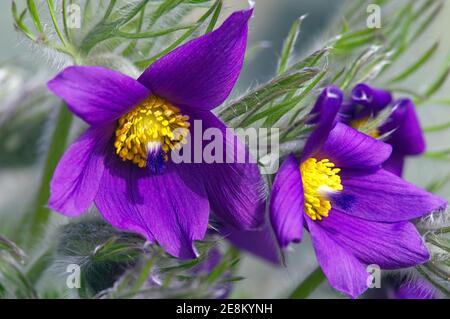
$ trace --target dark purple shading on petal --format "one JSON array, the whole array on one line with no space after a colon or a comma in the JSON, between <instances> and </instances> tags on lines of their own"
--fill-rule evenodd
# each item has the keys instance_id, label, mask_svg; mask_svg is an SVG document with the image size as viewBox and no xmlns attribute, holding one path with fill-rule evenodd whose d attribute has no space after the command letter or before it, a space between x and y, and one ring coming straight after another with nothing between
<instances>
[{"instance_id":1,"label":"dark purple shading on petal","mask_svg":"<svg viewBox=\"0 0 450 319\"><path fill-rule=\"evenodd\" d=\"M233 14L224 22L222 26L213 32L195 39L185 44L158 60L147 68L138 80L157 95L162 97L179 106L186 106L206 110L210 110L221 104L228 96L233 88L242 68L246 47L248 28L248 21L252 14L252 9L244 11L240 11Z\"/></svg>"},{"instance_id":2,"label":"dark purple shading on petal","mask_svg":"<svg viewBox=\"0 0 450 319\"><path fill-rule=\"evenodd\" d=\"M292 153L284 162L278 171L273 184L270 205L270 220L276 236L281 248L284 248L293 242L296 243L301 242L303 226L303 214L304 200L303 187L301 175L298 162Z\"/></svg>"},{"instance_id":3,"label":"dark purple shading on petal","mask_svg":"<svg viewBox=\"0 0 450 319\"><path fill-rule=\"evenodd\" d=\"M235 246L240 249L244 250L273 264L277 265L281 265L280 251L275 237L272 232L269 224L267 222L261 230L252 231L238 230L226 225L220 226L220 233Z\"/></svg>"},{"instance_id":4,"label":"dark purple shading on petal","mask_svg":"<svg viewBox=\"0 0 450 319\"><path fill-rule=\"evenodd\" d=\"M91 127L78 138L68 149L60 161L54 173L50 186L50 198L48 204L49 208L71 217L80 215L88 209L93 202L98 190L103 172L107 145L113 135L113 127Z\"/></svg>"},{"instance_id":5,"label":"dark purple shading on petal","mask_svg":"<svg viewBox=\"0 0 450 319\"><path fill-rule=\"evenodd\" d=\"M374 115L390 104L392 100L392 96L390 92L385 90L375 88L363 83L359 83L361 84L356 85L352 91L351 97L351 101L355 104L359 104L367 107L367 112L363 112L365 116Z\"/></svg>"},{"instance_id":6,"label":"dark purple shading on petal","mask_svg":"<svg viewBox=\"0 0 450 319\"><path fill-rule=\"evenodd\" d=\"M417 116L413 102L409 99L402 99L397 102L390 117L387 120L380 128L380 134L391 132L386 142L392 145L395 151L407 155L417 155L423 153L425 150L425 141L418 117Z\"/></svg>"},{"instance_id":7,"label":"dark purple shading on petal","mask_svg":"<svg viewBox=\"0 0 450 319\"><path fill-rule=\"evenodd\" d=\"M393 151L390 157L382 164L382 168L385 170L390 172L400 177L402 176L405 159L405 155L401 153L394 151Z\"/></svg>"},{"instance_id":8,"label":"dark purple shading on petal","mask_svg":"<svg viewBox=\"0 0 450 319\"><path fill-rule=\"evenodd\" d=\"M343 94L341 90L334 86L328 86L323 90L318 99L311 112L312 117L309 123L316 125L316 127L307 140L302 153L301 162L302 162L311 156L310 155L319 149L325 141L336 123L336 116L338 111L341 106L343 98Z\"/></svg>"},{"instance_id":9,"label":"dark purple shading on petal","mask_svg":"<svg viewBox=\"0 0 450 319\"><path fill-rule=\"evenodd\" d=\"M195 164L196 171L198 175L198 181L202 181L205 187L212 210L218 217L222 221L238 229L255 229L260 227L264 222L264 214L261 213L261 207L265 207L265 186L257 165L255 161L252 161L247 148L235 134L227 133L225 124L218 119L215 115L208 111L190 112L191 119L201 119L202 130L198 132L192 132L192 140L197 140L196 134L202 133L208 129L214 128L221 133L220 142L222 144L223 156L218 158L221 162L205 163Z\"/></svg>"},{"instance_id":10,"label":"dark purple shading on petal","mask_svg":"<svg viewBox=\"0 0 450 319\"><path fill-rule=\"evenodd\" d=\"M383 269L395 269L411 267L425 262L429 260L429 253L420 235L412 223L408 222L384 223L364 220L332 209L328 218L324 218L320 223L320 227L337 243L347 251L355 256L364 264L377 264Z\"/></svg>"},{"instance_id":11,"label":"dark purple shading on petal","mask_svg":"<svg viewBox=\"0 0 450 319\"><path fill-rule=\"evenodd\" d=\"M149 90L132 78L113 70L104 67L96 66L71 66L59 73L55 78L48 82L48 87L52 92L66 101L70 110L76 115L91 125L99 125L109 123L114 121L138 104L150 94Z\"/></svg>"},{"instance_id":12,"label":"dark purple shading on petal","mask_svg":"<svg viewBox=\"0 0 450 319\"><path fill-rule=\"evenodd\" d=\"M332 206L337 209L349 215L354 216L373 221L388 222L393 222L406 221L424 216L434 211L443 209L448 205L445 200L418 187L387 171L381 169L373 172L342 171L340 172L343 188L339 193L332 197Z\"/></svg>"},{"instance_id":13,"label":"dark purple shading on petal","mask_svg":"<svg viewBox=\"0 0 450 319\"><path fill-rule=\"evenodd\" d=\"M139 168L134 164L121 161L118 156L110 154L111 158L106 167L102 178L101 185L95 201L100 212L109 223L118 229L136 232L144 236L150 241L157 241L167 252L173 256L185 259L197 257L197 253L193 244L193 240L203 240L207 229L209 212L209 207L205 191L202 184L197 182L190 174L188 168L183 165L176 165L168 163L164 174L156 175L150 174L148 170Z\"/></svg>"},{"instance_id":14,"label":"dark purple shading on petal","mask_svg":"<svg viewBox=\"0 0 450 319\"><path fill-rule=\"evenodd\" d=\"M318 157L330 159L337 167L345 169L349 168L356 169L365 169L375 167L380 167L383 162L387 160L391 153L392 149L390 145L375 139L352 128L342 123L337 123L320 150L318 152Z\"/></svg>"},{"instance_id":15,"label":"dark purple shading on petal","mask_svg":"<svg viewBox=\"0 0 450 319\"><path fill-rule=\"evenodd\" d=\"M311 235L314 248L318 262L329 282L332 287L354 298L362 294L367 288L367 280L369 275L365 267L352 253L335 241L333 237L322 227L320 222L313 221L309 218L305 218Z\"/></svg>"}]
</instances>

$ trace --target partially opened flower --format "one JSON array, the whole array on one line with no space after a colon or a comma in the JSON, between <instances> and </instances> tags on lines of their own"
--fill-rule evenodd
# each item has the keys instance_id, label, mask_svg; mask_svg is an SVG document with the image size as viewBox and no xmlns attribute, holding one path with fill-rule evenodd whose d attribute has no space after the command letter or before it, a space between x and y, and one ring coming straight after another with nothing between
<instances>
[{"instance_id":1,"label":"partially opened flower","mask_svg":"<svg viewBox=\"0 0 450 319\"><path fill-rule=\"evenodd\" d=\"M74 66L65 69L47 84L49 89L66 101L70 110L91 126L68 150L58 165L51 183L51 195L49 207L67 216L78 216L87 210L93 202L106 220L112 225L122 230L137 232L152 242L157 242L171 255L184 258L192 258L197 255L192 241L203 239L207 228L210 208L223 221L238 229L250 229L259 227L264 221L259 209L264 204L263 183L256 164L248 162L243 163L181 164L175 164L170 157L169 151L185 143L186 133L195 119L201 120L204 128L218 128L223 134L222 143L237 142L237 137L224 134L226 127L211 111L228 97L239 75L243 62L247 40L248 22L253 10L235 12L215 31L186 43L154 63L136 80L118 72L103 67L91 66Z\"/></svg>"},{"instance_id":2,"label":"partially opened flower","mask_svg":"<svg viewBox=\"0 0 450 319\"><path fill-rule=\"evenodd\" d=\"M327 87L322 93L313 110L317 113L316 128L307 141L299 161L291 153L280 168L273 185L270 207L271 221L280 246L284 247L301 240L303 225L309 230L318 261L324 273L333 287L355 298L367 289L367 278L366 265L376 264L385 269L403 268L423 263L429 259L429 255L420 235L410 220L445 207L446 201L405 181L380 167L391 155L391 146L336 121L336 115L342 104L343 94L337 87Z\"/></svg>"},{"instance_id":3,"label":"partially opened flower","mask_svg":"<svg viewBox=\"0 0 450 319\"><path fill-rule=\"evenodd\" d=\"M355 86L352 92L350 100L341 110L341 119L346 123L355 128L361 128L368 123L369 119L375 119L385 110L392 107L392 113L377 127L371 129L369 135L376 138L386 135L385 142L392 146L392 153L388 160L383 163L383 168L391 172L400 176L402 175L405 156L418 155L425 151L425 140L423 134L415 109L413 102L409 99L400 99L394 102L390 92L380 89L374 88L366 84L362 83Z\"/></svg>"}]
</instances>

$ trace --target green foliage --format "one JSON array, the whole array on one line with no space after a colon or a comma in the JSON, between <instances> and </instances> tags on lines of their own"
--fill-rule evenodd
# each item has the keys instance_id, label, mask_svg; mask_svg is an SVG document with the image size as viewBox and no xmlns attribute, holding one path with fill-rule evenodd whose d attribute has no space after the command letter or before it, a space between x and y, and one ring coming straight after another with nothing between
<instances>
[{"instance_id":1,"label":"green foliage","mask_svg":"<svg viewBox=\"0 0 450 319\"><path fill-rule=\"evenodd\" d=\"M66 225L61 229L56 250L56 259L62 263L73 264L78 264L81 268L81 286L78 292L81 297L85 298L94 296L105 289L110 288L121 275L128 269L133 267L138 261L143 252L143 247L144 241L138 236L131 234L119 232L101 220L90 218Z\"/></svg>"},{"instance_id":2,"label":"green foliage","mask_svg":"<svg viewBox=\"0 0 450 319\"><path fill-rule=\"evenodd\" d=\"M289 92L295 91L300 87L301 87L315 76L320 71L312 68L305 68L297 71L287 72L275 78L271 81L253 91L229 106L218 115L226 121L233 119L242 115L245 115L244 121L256 111L264 106Z\"/></svg>"},{"instance_id":3,"label":"green foliage","mask_svg":"<svg viewBox=\"0 0 450 319\"><path fill-rule=\"evenodd\" d=\"M90 217L69 224L61 229L57 240L56 263L63 265L72 264L81 265L81 287L78 291L79 296L85 298L120 298L151 297L180 298L184 296L210 298L223 291L227 287L229 280L240 280L231 276L230 269L236 265L238 258L237 252L232 249L219 258L217 264L211 266L210 252L214 250L220 254L217 245L216 238L208 238L198 245L199 258L191 261L184 261L173 258L164 253L159 247L152 245L147 245L141 237L133 234L120 232L98 218Z\"/></svg>"},{"instance_id":4,"label":"green foliage","mask_svg":"<svg viewBox=\"0 0 450 319\"><path fill-rule=\"evenodd\" d=\"M37 296L36 291L24 273L23 265L26 257L24 252L15 244L4 237L0 236L0 298L36 298Z\"/></svg>"}]
</instances>

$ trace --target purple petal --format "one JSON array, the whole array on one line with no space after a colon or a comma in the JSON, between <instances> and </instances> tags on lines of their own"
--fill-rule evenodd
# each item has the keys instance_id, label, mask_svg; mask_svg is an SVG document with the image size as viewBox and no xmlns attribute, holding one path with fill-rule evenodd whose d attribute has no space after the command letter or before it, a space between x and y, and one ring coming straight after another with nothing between
<instances>
[{"instance_id":1,"label":"purple petal","mask_svg":"<svg viewBox=\"0 0 450 319\"><path fill-rule=\"evenodd\" d=\"M50 186L50 198L48 204L49 208L71 217L80 215L88 209L93 202L99 188L101 178L103 173L107 144L111 139L113 135L113 128L98 127L94 128L91 127L78 138L68 149L60 161L54 173Z\"/></svg>"},{"instance_id":2,"label":"purple petal","mask_svg":"<svg viewBox=\"0 0 450 319\"><path fill-rule=\"evenodd\" d=\"M383 162L390 156L392 149L390 145L375 139L348 126L339 122L330 133L326 141L317 153L322 158L329 158L338 168L350 168L357 169L375 167L380 167Z\"/></svg>"},{"instance_id":3,"label":"purple petal","mask_svg":"<svg viewBox=\"0 0 450 319\"><path fill-rule=\"evenodd\" d=\"M424 279L420 278L413 279L405 280L398 288L395 292L395 298L398 299L439 299L440 295L434 286L428 282Z\"/></svg>"},{"instance_id":4,"label":"purple petal","mask_svg":"<svg viewBox=\"0 0 450 319\"><path fill-rule=\"evenodd\" d=\"M265 186L257 165L249 156L248 150L242 142L233 134L226 131L226 127L215 115L208 111L203 111L190 114L193 119L201 119L202 127L192 134L192 140L196 142L198 135L202 135L208 129L215 129L221 135L216 137L222 145L223 155L217 155L217 162L208 163L203 159L202 163L196 164L196 168L198 175L198 179L203 181L209 200L213 212L218 216L220 220L238 229L254 229L260 227L264 222L264 215L261 211L261 207L265 207Z\"/></svg>"},{"instance_id":5,"label":"purple petal","mask_svg":"<svg viewBox=\"0 0 450 319\"><path fill-rule=\"evenodd\" d=\"M203 240L207 229L209 212L209 207L204 188L202 184L193 179L184 165L168 164L164 173L159 175L152 175L148 170L139 168L130 162L122 162L118 156L110 154L111 156L101 181L102 185L95 200L98 209L105 219L116 228L123 230L136 232L144 236L150 241L156 240L168 253L176 257L185 258L195 258L197 253L193 244L193 240Z\"/></svg>"},{"instance_id":6,"label":"purple petal","mask_svg":"<svg viewBox=\"0 0 450 319\"><path fill-rule=\"evenodd\" d=\"M385 269L396 269L410 267L423 263L429 260L429 254L420 235L412 223L408 222L388 223L383 223L364 220L357 217L351 216L333 209L328 218L324 218L320 223L321 228L336 242L342 247L352 254L365 264L376 264Z\"/></svg>"},{"instance_id":7,"label":"purple petal","mask_svg":"<svg viewBox=\"0 0 450 319\"><path fill-rule=\"evenodd\" d=\"M114 121L139 103L150 94L147 88L132 78L118 72L103 67L95 66L71 66L59 73L55 78L48 82L48 87L52 92L66 101L70 110L79 117L91 125L99 125L109 123Z\"/></svg>"},{"instance_id":8,"label":"purple petal","mask_svg":"<svg viewBox=\"0 0 450 319\"><path fill-rule=\"evenodd\" d=\"M333 237L328 234L323 228L319 222L312 221L310 218L306 218L318 262L332 287L354 298L358 297L368 288L367 281L369 275L363 264L346 249L336 242Z\"/></svg>"},{"instance_id":9,"label":"purple petal","mask_svg":"<svg viewBox=\"0 0 450 319\"><path fill-rule=\"evenodd\" d=\"M383 169L392 173L400 177L402 176L403 172L404 163L405 159L405 155L401 153L393 151L393 152L386 162L384 162L382 166Z\"/></svg>"},{"instance_id":10,"label":"purple petal","mask_svg":"<svg viewBox=\"0 0 450 319\"><path fill-rule=\"evenodd\" d=\"M315 124L316 126L314 130L309 137L304 147L301 159L302 161L310 157L310 155L319 149L325 141L336 123L336 116L338 111L341 106L343 98L343 94L341 90L334 86L329 86L323 90L312 110L312 117L308 124Z\"/></svg>"},{"instance_id":11,"label":"purple petal","mask_svg":"<svg viewBox=\"0 0 450 319\"><path fill-rule=\"evenodd\" d=\"M240 249L244 250L273 264L277 265L281 264L280 254L280 250L277 244L276 239L272 232L268 223L260 230L255 231L237 230L224 224L220 229L220 233L235 246Z\"/></svg>"},{"instance_id":12,"label":"purple petal","mask_svg":"<svg viewBox=\"0 0 450 319\"><path fill-rule=\"evenodd\" d=\"M341 171L340 173L343 186L343 190L332 197L332 206L337 209L347 214L369 220L384 222L394 222L405 221L424 216L432 212L443 209L447 206L447 202L443 199L428 192L418 187L387 171L381 169L374 172Z\"/></svg>"},{"instance_id":13,"label":"purple petal","mask_svg":"<svg viewBox=\"0 0 450 319\"><path fill-rule=\"evenodd\" d=\"M284 248L292 242L296 243L301 242L303 226L303 210L304 202L303 187L301 175L298 162L292 153L284 162L280 168L275 178L272 189L270 208L270 215L271 223L280 246Z\"/></svg>"},{"instance_id":14,"label":"purple petal","mask_svg":"<svg viewBox=\"0 0 450 319\"><path fill-rule=\"evenodd\" d=\"M140 76L139 81L157 95L166 99L176 105L207 110L211 110L222 103L229 95L241 71L246 47L248 27L248 21L252 14L252 10L247 10L234 13L224 22L222 26L213 32L193 40L176 49L154 63Z\"/></svg>"},{"instance_id":15,"label":"purple petal","mask_svg":"<svg viewBox=\"0 0 450 319\"><path fill-rule=\"evenodd\" d=\"M383 134L389 132L393 132L386 141L386 142L391 144L396 152L402 153L405 155L417 155L423 153L425 150L425 139L412 101L408 99L402 99L397 102L392 114L380 128L380 133Z\"/></svg>"},{"instance_id":16,"label":"purple petal","mask_svg":"<svg viewBox=\"0 0 450 319\"><path fill-rule=\"evenodd\" d=\"M390 92L380 89L374 88L366 84L363 83L356 85L352 91L351 99L354 104L359 104L367 107L369 112L370 113L365 115L373 115L377 113L390 104L392 100L392 96Z\"/></svg>"}]
</instances>

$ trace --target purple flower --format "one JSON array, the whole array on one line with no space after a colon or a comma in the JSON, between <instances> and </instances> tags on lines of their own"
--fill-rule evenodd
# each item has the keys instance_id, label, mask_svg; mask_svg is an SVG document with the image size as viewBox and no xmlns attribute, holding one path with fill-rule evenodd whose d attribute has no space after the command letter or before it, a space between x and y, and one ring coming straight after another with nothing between
<instances>
[{"instance_id":1,"label":"purple flower","mask_svg":"<svg viewBox=\"0 0 450 319\"><path fill-rule=\"evenodd\" d=\"M350 100L341 110L341 117L342 121L355 128L359 128L366 124L370 118L376 117L384 110L388 108L392 108L392 112L382 125L372 131L369 135L376 137L387 135L385 142L392 146L392 153L388 160L383 163L383 168L401 177L403 169L405 156L418 155L424 152L425 148L425 140L423 134L415 109L413 102L409 99L400 99L394 102L391 93L384 90L371 87L366 84L362 83L355 86L352 92Z\"/></svg>"},{"instance_id":2,"label":"purple flower","mask_svg":"<svg viewBox=\"0 0 450 319\"><path fill-rule=\"evenodd\" d=\"M186 141L185 136L194 120L201 120L203 128L217 128L222 132L224 149L232 142L240 151L246 147L238 143L236 137L225 134L226 127L211 111L228 97L239 75L243 62L247 42L248 22L253 10L235 12L215 31L188 42L152 64L137 80L107 68L94 66L69 66L48 83L49 89L66 101L70 110L91 126L71 145L57 167L51 185L51 195L48 205L52 209L70 217L81 215L94 203L106 221L118 229L139 233L151 242L157 242L171 255L183 258L192 258L197 256L193 241L203 239L207 230L210 209L226 224L237 229L252 229L260 227L264 218L259 209L264 205L263 182L255 163L236 163L237 151L233 163L191 164L175 164L170 157L170 150L179 148Z\"/></svg>"},{"instance_id":3,"label":"purple flower","mask_svg":"<svg viewBox=\"0 0 450 319\"><path fill-rule=\"evenodd\" d=\"M282 248L301 240L303 225L309 230L318 261L330 283L335 288L355 298L367 289L367 278L366 265L376 264L385 269L395 269L413 266L425 262L429 259L429 254L418 232L410 220L447 206L445 201L405 181L399 177L381 168L382 164L390 157L392 147L387 144L336 121L336 115L342 104L343 94L337 87L327 87L320 96L314 108L317 115L316 128L307 141L299 162L293 154L289 155L280 168L273 185L270 207L271 222L279 243Z\"/></svg>"}]
</instances>

